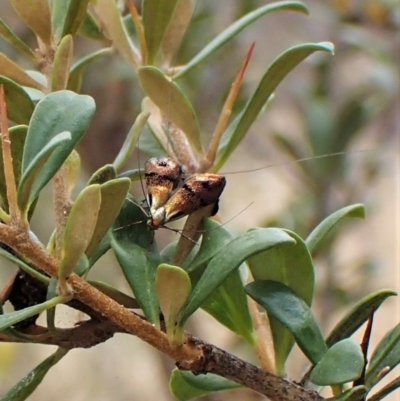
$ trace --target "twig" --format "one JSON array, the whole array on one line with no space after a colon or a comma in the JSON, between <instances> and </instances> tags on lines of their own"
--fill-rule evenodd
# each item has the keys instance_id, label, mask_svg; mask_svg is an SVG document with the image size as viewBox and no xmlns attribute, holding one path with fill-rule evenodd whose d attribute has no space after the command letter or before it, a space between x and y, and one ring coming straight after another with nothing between
<instances>
[{"instance_id":1,"label":"twig","mask_svg":"<svg viewBox=\"0 0 400 401\"><path fill-rule=\"evenodd\" d=\"M189 370L195 373L214 373L232 380L264 395L275 401L319 401L323 399L316 392L307 390L298 385L264 371L218 348L188 336L184 345L176 347L170 345L165 334L154 326L131 312L93 287L77 275L73 274L67 279L74 291L74 298L96 311L111 322L125 331L140 338L173 359L181 369ZM28 237L27 233L22 233L13 227L0 224L0 241L14 249L17 253L25 256L40 270L52 277L57 277L58 267L58 262L39 245Z\"/></svg>"}]
</instances>

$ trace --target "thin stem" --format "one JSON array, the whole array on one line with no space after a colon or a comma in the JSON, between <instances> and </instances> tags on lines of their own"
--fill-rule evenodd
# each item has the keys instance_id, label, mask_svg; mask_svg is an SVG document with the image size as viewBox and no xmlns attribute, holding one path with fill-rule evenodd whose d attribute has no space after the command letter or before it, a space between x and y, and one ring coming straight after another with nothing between
<instances>
[{"instance_id":1,"label":"thin stem","mask_svg":"<svg viewBox=\"0 0 400 401\"><path fill-rule=\"evenodd\" d=\"M255 45L253 42L233 83L220 115L209 146L207 153L201 163L200 172L206 172L214 164L221 139L230 117L234 103L237 97L241 84Z\"/></svg>"},{"instance_id":2,"label":"thin stem","mask_svg":"<svg viewBox=\"0 0 400 401\"><path fill-rule=\"evenodd\" d=\"M15 174L12 161L11 144L8 129L7 109L3 84L0 87L0 105L1 121L2 143L2 147L4 168L5 180L7 192L7 197L11 224L20 224L21 218L17 203L17 195Z\"/></svg>"},{"instance_id":3,"label":"thin stem","mask_svg":"<svg viewBox=\"0 0 400 401\"><path fill-rule=\"evenodd\" d=\"M138 38L140 47L140 51L142 60L141 61L142 65L146 65L148 57L146 44L145 40L144 31L143 25L140 19L140 17L134 4L132 0L127 0L128 5L132 19L136 29L136 31Z\"/></svg>"}]
</instances>

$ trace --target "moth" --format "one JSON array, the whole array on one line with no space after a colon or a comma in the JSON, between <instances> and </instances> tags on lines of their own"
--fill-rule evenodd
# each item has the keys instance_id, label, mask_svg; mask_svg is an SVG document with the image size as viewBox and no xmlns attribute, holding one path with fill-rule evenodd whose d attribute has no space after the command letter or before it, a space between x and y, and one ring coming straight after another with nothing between
<instances>
[{"instance_id":1,"label":"moth","mask_svg":"<svg viewBox=\"0 0 400 401\"><path fill-rule=\"evenodd\" d=\"M201 173L189 175L185 180L182 166L170 158L164 157L152 157L145 164L145 179L147 190L147 200L150 213L148 224L152 229L156 229L171 221L181 218L209 205L215 204L212 215L216 214L218 210L218 200L226 184L226 180L224 176L217 174L206 173L200 174Z\"/></svg>"}]
</instances>

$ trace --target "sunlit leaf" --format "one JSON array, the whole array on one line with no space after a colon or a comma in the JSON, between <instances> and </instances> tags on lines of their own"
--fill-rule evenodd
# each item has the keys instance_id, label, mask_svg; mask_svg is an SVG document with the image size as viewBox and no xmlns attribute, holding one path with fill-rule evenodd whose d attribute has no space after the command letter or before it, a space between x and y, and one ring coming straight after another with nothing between
<instances>
[{"instance_id":1,"label":"sunlit leaf","mask_svg":"<svg viewBox=\"0 0 400 401\"><path fill-rule=\"evenodd\" d=\"M282 1L265 5L247 14L232 24L215 38L205 47L182 69L175 75L175 79L184 75L189 71L202 62L214 52L226 43L231 40L240 32L248 26L264 15L274 11L287 10L297 11L308 15L308 11L306 7L302 2L294 1Z\"/></svg>"},{"instance_id":2,"label":"sunlit leaf","mask_svg":"<svg viewBox=\"0 0 400 401\"><path fill-rule=\"evenodd\" d=\"M177 85L163 74L160 70L155 67L140 67L138 73L141 85L147 96L160 108L161 112L167 116L168 120L178 127L186 136L188 140L197 151L201 151L200 133L196 115L192 106L184 94Z\"/></svg>"},{"instance_id":3,"label":"sunlit leaf","mask_svg":"<svg viewBox=\"0 0 400 401\"><path fill-rule=\"evenodd\" d=\"M180 0L144 0L142 6L142 17L149 64L153 64L156 55L159 49L170 22L177 4Z\"/></svg>"},{"instance_id":4,"label":"sunlit leaf","mask_svg":"<svg viewBox=\"0 0 400 401\"><path fill-rule=\"evenodd\" d=\"M61 90L66 89L69 77L69 73L73 55L73 40L71 35L67 35L62 38L59 44L55 53L52 73L51 88L53 92Z\"/></svg>"}]
</instances>

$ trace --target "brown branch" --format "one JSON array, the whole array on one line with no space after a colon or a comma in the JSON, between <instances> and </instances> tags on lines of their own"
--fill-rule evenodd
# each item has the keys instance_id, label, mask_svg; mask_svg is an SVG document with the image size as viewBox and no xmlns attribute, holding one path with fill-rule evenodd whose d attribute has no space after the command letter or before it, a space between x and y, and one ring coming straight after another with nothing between
<instances>
[{"instance_id":1,"label":"brown branch","mask_svg":"<svg viewBox=\"0 0 400 401\"><path fill-rule=\"evenodd\" d=\"M125 308L96 289L73 273L68 280L74 292L74 298L83 303L123 330L140 338L173 359L181 369L189 370L195 373L214 373L232 380L258 392L274 400L291 400L318 401L323 399L316 393L305 389L293 383L262 370L214 346L188 336L184 345L175 348L169 344L165 334L154 326ZM27 234L23 233L12 227L0 223L0 240L10 247L30 260L33 265L51 277L57 277L58 267L58 262L51 256L36 242L30 239Z\"/></svg>"}]
</instances>

